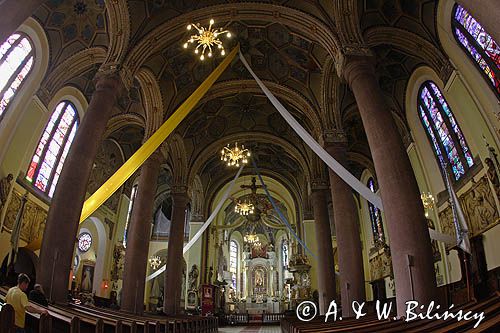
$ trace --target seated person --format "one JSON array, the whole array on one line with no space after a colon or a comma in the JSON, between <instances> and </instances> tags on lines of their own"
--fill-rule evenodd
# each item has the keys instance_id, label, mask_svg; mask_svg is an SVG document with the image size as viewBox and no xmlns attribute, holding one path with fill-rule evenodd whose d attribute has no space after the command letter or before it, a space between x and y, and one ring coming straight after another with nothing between
<instances>
[{"instance_id":1,"label":"seated person","mask_svg":"<svg viewBox=\"0 0 500 333\"><path fill-rule=\"evenodd\" d=\"M39 284L35 284L33 289L29 294L29 300L36 303L44 306L48 306L48 302L44 293L42 286Z\"/></svg>"}]
</instances>

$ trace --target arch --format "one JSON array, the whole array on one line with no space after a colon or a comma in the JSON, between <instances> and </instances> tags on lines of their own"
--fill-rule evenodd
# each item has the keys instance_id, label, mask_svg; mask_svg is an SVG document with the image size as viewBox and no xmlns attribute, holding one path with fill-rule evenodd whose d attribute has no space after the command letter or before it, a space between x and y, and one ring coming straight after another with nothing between
<instances>
[{"instance_id":1,"label":"arch","mask_svg":"<svg viewBox=\"0 0 500 333\"><path fill-rule=\"evenodd\" d=\"M427 80L420 87L417 99L418 107L417 111L420 117L439 163L442 168L450 168L456 180L460 179L470 168L474 163L470 149L460 128L454 117L453 112L449 106L441 91L434 82Z\"/></svg>"},{"instance_id":2,"label":"arch","mask_svg":"<svg viewBox=\"0 0 500 333\"><path fill-rule=\"evenodd\" d=\"M294 157L305 172L305 177L307 180L311 179L311 169L309 161L310 161L309 157L304 155L296 146L284 139L271 134L252 131L254 132L237 133L224 137L213 142L202 151L204 152L197 156L193 156L189 164L189 168L188 183L191 183L194 175L198 174L201 168L210 157L220 155L219 149L227 142L243 142L250 137L253 138L253 142L258 142L276 144L284 148L287 153Z\"/></svg>"},{"instance_id":3,"label":"arch","mask_svg":"<svg viewBox=\"0 0 500 333\"><path fill-rule=\"evenodd\" d=\"M317 108L303 94L285 86L273 82L265 81L264 82L266 86L276 97L284 100L289 103L298 110L302 111L307 117L310 122L310 126L309 131L312 131L311 135L317 137L320 135L324 125ZM214 84L204 97L200 102L200 105L214 99L232 95L244 90L245 92L263 95L263 92L254 80L233 80Z\"/></svg>"},{"instance_id":4,"label":"arch","mask_svg":"<svg viewBox=\"0 0 500 333\"><path fill-rule=\"evenodd\" d=\"M28 110L27 106L33 97L47 71L49 63L49 43L43 27L33 18L29 18L16 30L24 34L29 37L34 50L35 57L30 73L23 82L22 86L17 89L15 97L9 102L9 111L4 113L0 126L0 142L4 143L0 149L0 160L3 160L5 154L20 122L24 113Z\"/></svg>"},{"instance_id":5,"label":"arch","mask_svg":"<svg viewBox=\"0 0 500 333\"><path fill-rule=\"evenodd\" d=\"M428 139L427 134L417 113L417 102L420 87L425 81L429 80L433 81L444 94L447 101L454 113L455 118L458 124L466 124L461 129L473 154L478 154L481 159L488 157L489 153L484 143L483 134L490 145L497 149L496 136L490 130L490 125L488 117L484 116L479 107L474 101L470 91L451 89L449 84L445 86L436 73L429 66L420 66L411 75L408 81L405 97L405 114L408 125L410 129L414 144L411 146L416 154L415 158L418 158L418 163L412 163L416 173L422 172L419 182L420 187L436 195L445 189L443 178L441 176L441 171L434 154Z\"/></svg>"},{"instance_id":6,"label":"arch","mask_svg":"<svg viewBox=\"0 0 500 333\"><path fill-rule=\"evenodd\" d=\"M0 122L7 110L10 103L14 98L19 88L21 88L25 80L31 72L35 57L34 48L30 39L26 34L19 32L14 32L2 45L0 51L1 59L0 64L2 71L2 75L0 78Z\"/></svg>"},{"instance_id":7,"label":"arch","mask_svg":"<svg viewBox=\"0 0 500 333\"><path fill-rule=\"evenodd\" d=\"M145 137L149 137L158 129L162 122L163 118L163 101L158 81L150 69L142 67L135 76L141 87L144 99L143 98L146 115Z\"/></svg>"},{"instance_id":8,"label":"arch","mask_svg":"<svg viewBox=\"0 0 500 333\"><path fill-rule=\"evenodd\" d=\"M341 116L341 82L336 70L335 63L332 58L327 58L322 74L321 87L322 96L321 101L321 111L320 116L324 129L335 129L343 128Z\"/></svg>"},{"instance_id":9,"label":"arch","mask_svg":"<svg viewBox=\"0 0 500 333\"><path fill-rule=\"evenodd\" d=\"M46 126L31 160L26 176L26 180L31 183L42 192L50 197L52 197L67 154L75 136L79 123L79 118L77 110L73 103L67 100L61 100L55 108Z\"/></svg>"},{"instance_id":10,"label":"arch","mask_svg":"<svg viewBox=\"0 0 500 333\"><path fill-rule=\"evenodd\" d=\"M106 55L106 49L99 47L95 47L83 50L69 57L51 71L44 80L38 93L37 94L46 104L62 86L70 79L78 76L90 69L94 66L103 62L104 62Z\"/></svg>"},{"instance_id":11,"label":"arch","mask_svg":"<svg viewBox=\"0 0 500 333\"><path fill-rule=\"evenodd\" d=\"M173 176L172 183L173 186L185 186L189 183L187 182L188 170L188 160L184 143L183 139L180 135L176 133L165 142L166 154L170 162L169 164L172 166L172 178Z\"/></svg>"},{"instance_id":12,"label":"arch","mask_svg":"<svg viewBox=\"0 0 500 333\"><path fill-rule=\"evenodd\" d=\"M469 14L467 10L456 3L453 10L452 27L453 34L457 42L468 56L470 60L474 62L476 66L495 93L500 99L500 49L498 44L485 30L476 19Z\"/></svg>"},{"instance_id":13,"label":"arch","mask_svg":"<svg viewBox=\"0 0 500 333\"><path fill-rule=\"evenodd\" d=\"M365 31L364 36L367 43L370 47L383 44L392 45L406 53L423 60L428 65L434 69L445 80L449 74L449 64L446 56L430 42L416 34L406 30L392 27L375 27Z\"/></svg>"},{"instance_id":14,"label":"arch","mask_svg":"<svg viewBox=\"0 0 500 333\"><path fill-rule=\"evenodd\" d=\"M107 123L106 130L103 136L104 138L108 137L115 132L125 127L130 126L136 126L141 128L145 128L145 122L142 116L135 113L124 113L126 114L121 113L112 117Z\"/></svg>"},{"instance_id":15,"label":"arch","mask_svg":"<svg viewBox=\"0 0 500 333\"><path fill-rule=\"evenodd\" d=\"M131 31L130 30L130 15L128 5L128 1L124 0L105 0L106 9L108 18L109 49L107 53L106 63L121 63L128 49Z\"/></svg>"},{"instance_id":16,"label":"arch","mask_svg":"<svg viewBox=\"0 0 500 333\"><path fill-rule=\"evenodd\" d=\"M464 60L466 56L462 48L457 42L453 34L451 21L453 16L454 0L440 0L437 4L437 9L436 16L438 37L444 51L456 69L456 80L462 81L467 91L470 95L475 105L483 116L489 129L488 134L496 132L494 128L500 128L500 121L496 116L500 111L500 105L498 102L498 97L492 90L490 85L484 78L481 72L478 71L476 66L470 59ZM486 137L490 143L495 142L497 147L500 146L500 139L497 133L493 139Z\"/></svg>"},{"instance_id":17,"label":"arch","mask_svg":"<svg viewBox=\"0 0 500 333\"><path fill-rule=\"evenodd\" d=\"M293 28L308 38L315 41L319 44L334 58L340 48L340 44L337 37L336 33L320 20L301 11L287 7L272 4L260 3L257 10L254 3L241 2L205 7L176 17L161 25L154 29L141 39L141 40L131 51L124 62L124 66L134 73L141 67L145 60L150 58L152 55L161 50L170 42L185 33L185 28L186 22L195 21L206 21L211 18L220 22L224 22L242 20L258 20L265 21L270 20Z\"/></svg>"},{"instance_id":18,"label":"arch","mask_svg":"<svg viewBox=\"0 0 500 333\"><path fill-rule=\"evenodd\" d=\"M104 277L104 269L106 262L106 254L108 243L108 233L102 221L98 218L94 216L90 216L86 221L95 228L97 235L97 248L96 261L94 273L93 285L92 290L97 295L101 295L100 287ZM88 225L82 224L79 233L80 234L85 231L91 234L95 238L95 233L90 230Z\"/></svg>"}]
</instances>

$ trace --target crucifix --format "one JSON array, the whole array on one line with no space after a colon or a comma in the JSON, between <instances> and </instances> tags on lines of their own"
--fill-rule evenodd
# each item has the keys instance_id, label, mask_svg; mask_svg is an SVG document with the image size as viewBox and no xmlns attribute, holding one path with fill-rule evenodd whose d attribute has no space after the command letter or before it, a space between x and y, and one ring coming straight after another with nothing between
<instances>
[{"instance_id":1,"label":"crucifix","mask_svg":"<svg viewBox=\"0 0 500 333\"><path fill-rule=\"evenodd\" d=\"M252 195L255 196L256 194L257 189L262 188L264 187L261 185L256 185L256 177L252 177L252 181L251 179L252 184L250 185L241 185L240 187L244 189L250 189L252 191Z\"/></svg>"}]
</instances>

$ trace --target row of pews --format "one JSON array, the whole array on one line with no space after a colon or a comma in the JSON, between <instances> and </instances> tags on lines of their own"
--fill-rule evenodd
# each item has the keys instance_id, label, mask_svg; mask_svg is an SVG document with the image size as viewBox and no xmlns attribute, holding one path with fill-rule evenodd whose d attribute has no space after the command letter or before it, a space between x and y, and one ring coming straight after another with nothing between
<instances>
[{"instance_id":1,"label":"row of pews","mask_svg":"<svg viewBox=\"0 0 500 333\"><path fill-rule=\"evenodd\" d=\"M218 322L216 317L186 316L171 317L148 315L139 316L109 309L88 307L77 305L56 305L47 307L49 313L41 315L28 313L26 317L26 327L30 329L30 332L45 333L139 333L209 333L218 331ZM0 333L14 333L14 313L12 307L4 303L5 290L1 290L0 295Z\"/></svg>"},{"instance_id":2,"label":"row of pews","mask_svg":"<svg viewBox=\"0 0 500 333\"><path fill-rule=\"evenodd\" d=\"M325 323L325 316L320 316L308 322L304 322L295 317L287 317L281 320L281 330L286 333L335 332L367 332L388 333L395 332L439 332L443 333L450 332L500 332L500 293L496 291L496 294L481 302L474 302L466 304L460 307L456 307L449 311L455 312L461 310L465 313L469 311L476 313L484 312L484 318L481 322L478 327L474 329L477 320L467 320L458 321L455 319L450 319L446 320L442 319L417 319L412 321L406 322L402 320L394 320L392 316L384 320L379 320L373 315L368 315L357 320L353 319L338 320L334 322L330 320Z\"/></svg>"}]
</instances>

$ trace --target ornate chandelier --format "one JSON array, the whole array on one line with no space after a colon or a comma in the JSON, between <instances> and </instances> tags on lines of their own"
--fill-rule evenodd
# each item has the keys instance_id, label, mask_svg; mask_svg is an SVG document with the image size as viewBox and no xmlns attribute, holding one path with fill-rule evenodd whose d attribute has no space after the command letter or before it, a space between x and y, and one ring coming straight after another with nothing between
<instances>
[{"instance_id":1,"label":"ornate chandelier","mask_svg":"<svg viewBox=\"0 0 500 333\"><path fill-rule=\"evenodd\" d=\"M252 203L246 202L236 202L235 208L235 212L238 213L243 216L246 216L254 213L254 206Z\"/></svg>"},{"instance_id":2,"label":"ornate chandelier","mask_svg":"<svg viewBox=\"0 0 500 333\"><path fill-rule=\"evenodd\" d=\"M249 233L244 236L244 242L256 247L260 247L261 245L259 238L255 233Z\"/></svg>"},{"instance_id":3,"label":"ornate chandelier","mask_svg":"<svg viewBox=\"0 0 500 333\"><path fill-rule=\"evenodd\" d=\"M427 193L423 193L421 194L421 198L425 211L425 217L427 218L429 215L428 210L432 209L434 206L435 200L431 193L429 192Z\"/></svg>"},{"instance_id":4,"label":"ornate chandelier","mask_svg":"<svg viewBox=\"0 0 500 333\"><path fill-rule=\"evenodd\" d=\"M231 33L223 28L214 29L212 26L214 24L214 20L210 18L210 24L208 28L203 27L199 23L195 24L192 23L187 26L187 30L192 30L193 28L196 30L197 34L192 35L190 38L183 46L186 50L188 48L189 44L198 43L194 51L195 54L200 54L200 60L204 61L205 57L205 52L208 51L207 57L213 57L213 52L212 48L216 47L220 50L220 54L223 56L225 55L225 51L222 42L219 38L220 35L225 34L227 38L231 38Z\"/></svg>"},{"instance_id":5,"label":"ornate chandelier","mask_svg":"<svg viewBox=\"0 0 500 333\"><path fill-rule=\"evenodd\" d=\"M155 270L161 265L161 258L158 256L153 256L149 258L149 263L151 268Z\"/></svg>"},{"instance_id":6,"label":"ornate chandelier","mask_svg":"<svg viewBox=\"0 0 500 333\"><path fill-rule=\"evenodd\" d=\"M249 150L244 148L244 145L241 145L241 149L236 142L234 148L230 148L229 144L221 150L221 161L227 162L227 166L233 166L240 167L240 162L243 164L248 164L248 158L251 154Z\"/></svg>"}]
</instances>

